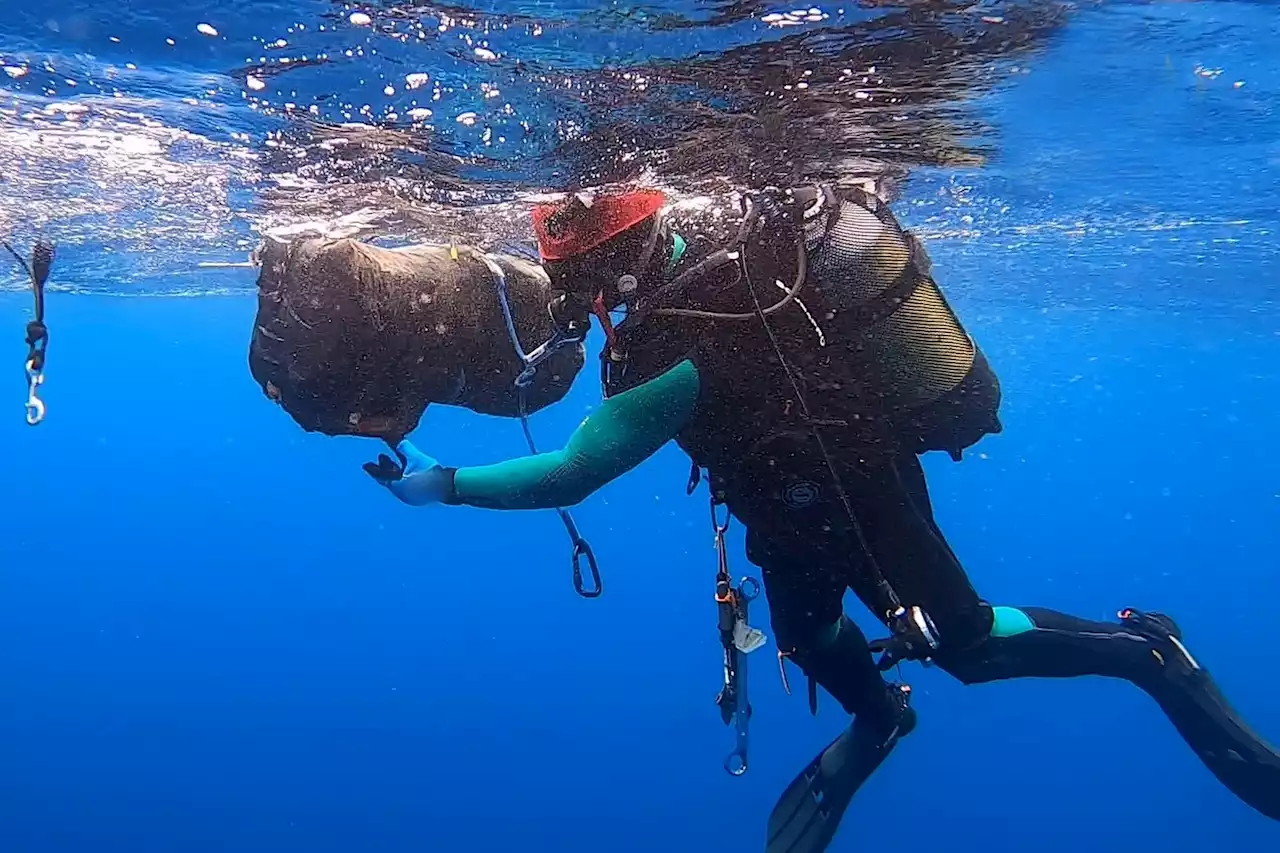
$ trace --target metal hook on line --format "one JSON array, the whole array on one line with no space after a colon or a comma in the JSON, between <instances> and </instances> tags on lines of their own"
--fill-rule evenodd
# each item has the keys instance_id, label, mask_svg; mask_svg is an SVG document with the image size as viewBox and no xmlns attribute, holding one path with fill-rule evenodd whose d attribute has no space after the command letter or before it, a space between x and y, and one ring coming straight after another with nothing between
<instances>
[{"instance_id":1,"label":"metal hook on line","mask_svg":"<svg viewBox=\"0 0 1280 853\"><path fill-rule=\"evenodd\" d=\"M33 426L42 422L46 413L46 406L44 401L40 399L37 393L39 387L44 381L43 372L35 370L33 361L28 361L26 365L26 371L29 389L28 397L26 403L26 422Z\"/></svg>"}]
</instances>

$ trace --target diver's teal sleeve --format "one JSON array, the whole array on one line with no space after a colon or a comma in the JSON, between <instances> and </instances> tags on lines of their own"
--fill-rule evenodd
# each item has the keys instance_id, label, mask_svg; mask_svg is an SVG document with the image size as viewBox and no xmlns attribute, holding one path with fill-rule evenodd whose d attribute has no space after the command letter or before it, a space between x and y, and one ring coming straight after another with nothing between
<instances>
[{"instance_id":1,"label":"diver's teal sleeve","mask_svg":"<svg viewBox=\"0 0 1280 853\"><path fill-rule=\"evenodd\" d=\"M485 466L459 468L453 474L454 489L447 502L496 509L532 509L571 506L579 502L604 485L640 464L675 436L692 415L699 393L699 376L693 361L685 360L648 382L608 399L578 427L562 450L534 455Z\"/></svg>"}]
</instances>

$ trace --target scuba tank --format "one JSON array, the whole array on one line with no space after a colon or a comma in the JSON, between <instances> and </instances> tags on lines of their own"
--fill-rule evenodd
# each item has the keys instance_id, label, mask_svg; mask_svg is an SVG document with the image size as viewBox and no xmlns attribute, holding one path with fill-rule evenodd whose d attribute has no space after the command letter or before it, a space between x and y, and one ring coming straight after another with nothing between
<instances>
[{"instance_id":1,"label":"scuba tank","mask_svg":"<svg viewBox=\"0 0 1280 853\"><path fill-rule=\"evenodd\" d=\"M931 276L930 262L922 244L900 225L879 198L858 189L842 188L822 193L833 207L828 216L809 217L805 230L813 279L828 305L861 331L857 347L867 384L877 392L899 438L917 453L942 449L958 460L962 452L986 435L1002 431L998 413L1001 395L999 382L984 356L961 324Z\"/></svg>"}]
</instances>

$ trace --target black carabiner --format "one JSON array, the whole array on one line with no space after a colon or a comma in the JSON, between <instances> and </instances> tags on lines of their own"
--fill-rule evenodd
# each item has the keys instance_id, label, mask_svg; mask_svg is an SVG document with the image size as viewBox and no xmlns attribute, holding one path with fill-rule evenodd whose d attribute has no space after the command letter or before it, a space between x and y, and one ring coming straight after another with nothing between
<instances>
[{"instance_id":1,"label":"black carabiner","mask_svg":"<svg viewBox=\"0 0 1280 853\"><path fill-rule=\"evenodd\" d=\"M575 591L582 597L589 599L599 597L603 591L602 579L598 569L595 554L586 539L578 538L574 543L572 560L573 564L573 580ZM585 587L581 564L581 559L584 555L586 558L592 582L592 588Z\"/></svg>"},{"instance_id":2,"label":"black carabiner","mask_svg":"<svg viewBox=\"0 0 1280 853\"><path fill-rule=\"evenodd\" d=\"M556 510L573 545L572 564L573 583L575 590L581 597L590 599L599 597L603 591L602 581L594 553L589 544L581 535L573 518L568 510L559 506ZM536 455L538 451L529 425L526 404L526 386L517 384L521 425L531 454ZM580 559L583 555L587 558L589 571L592 577L592 589L588 589L584 583Z\"/></svg>"},{"instance_id":3,"label":"black carabiner","mask_svg":"<svg viewBox=\"0 0 1280 853\"><path fill-rule=\"evenodd\" d=\"M714 531L717 537L718 546L722 544L723 538L729 528L732 516L731 512L726 508L724 521L720 522L718 508L724 505L713 495L710 503L711 519Z\"/></svg>"}]
</instances>

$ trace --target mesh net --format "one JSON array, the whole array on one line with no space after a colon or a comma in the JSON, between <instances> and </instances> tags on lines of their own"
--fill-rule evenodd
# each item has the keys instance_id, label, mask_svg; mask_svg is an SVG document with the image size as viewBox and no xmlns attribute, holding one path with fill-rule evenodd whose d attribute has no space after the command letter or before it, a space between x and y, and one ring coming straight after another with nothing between
<instances>
[{"instance_id":1,"label":"mesh net","mask_svg":"<svg viewBox=\"0 0 1280 853\"><path fill-rule=\"evenodd\" d=\"M492 274L474 250L460 246L455 260L447 246L415 246L388 250L348 239L305 238L288 243L269 241L260 252L259 303L249 351L250 371L268 396L278 401L302 428L331 435L366 434L401 436L413 430L429 403L459 405L480 413L515 417L520 413L514 381L522 366L507 335ZM547 310L549 282L537 265L512 257L494 256L506 275L517 332L527 350L549 338L553 326ZM530 412L562 399L583 363L582 352L569 347L542 365L527 395Z\"/></svg>"}]
</instances>

